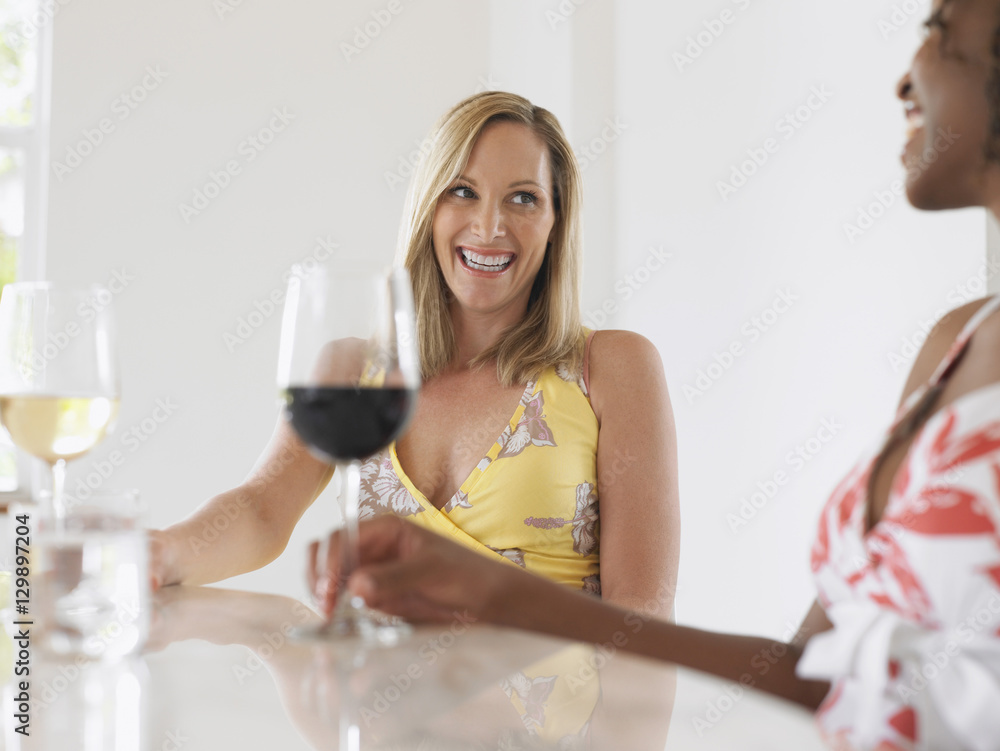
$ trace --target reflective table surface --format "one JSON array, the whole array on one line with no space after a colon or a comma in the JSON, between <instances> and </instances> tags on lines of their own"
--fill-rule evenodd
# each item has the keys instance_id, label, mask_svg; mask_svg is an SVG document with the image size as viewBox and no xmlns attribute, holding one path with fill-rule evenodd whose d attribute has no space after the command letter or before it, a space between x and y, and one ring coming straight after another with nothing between
<instances>
[{"instance_id":1,"label":"reflective table surface","mask_svg":"<svg viewBox=\"0 0 1000 751\"><path fill-rule=\"evenodd\" d=\"M1 748L7 751L34 749L195 751L202 749L498 749L823 749L810 714L801 708L729 682L618 652L613 644L595 647L472 623L460 612L449 624L416 627L412 636L399 646L364 651L352 644L295 642L288 635L295 627L320 620L308 606L289 598L208 587L170 587L154 596L152 631L143 655L128 662L78 664L32 652L29 737L15 732L18 689L9 679L4 687Z\"/></svg>"}]
</instances>

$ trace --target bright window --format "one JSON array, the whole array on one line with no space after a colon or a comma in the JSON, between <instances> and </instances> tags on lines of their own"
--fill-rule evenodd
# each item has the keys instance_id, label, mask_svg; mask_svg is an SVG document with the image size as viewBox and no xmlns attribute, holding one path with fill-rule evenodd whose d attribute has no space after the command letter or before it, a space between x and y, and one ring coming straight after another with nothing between
<instances>
[{"instance_id":1,"label":"bright window","mask_svg":"<svg viewBox=\"0 0 1000 751\"><path fill-rule=\"evenodd\" d=\"M37 0L0 0L0 287L17 279L41 279L44 273L44 237L48 159L48 122L49 80L52 20L60 5L60 1L42 3ZM30 483L28 459L18 457L4 432L0 430L0 493L13 491L28 492Z\"/></svg>"}]
</instances>

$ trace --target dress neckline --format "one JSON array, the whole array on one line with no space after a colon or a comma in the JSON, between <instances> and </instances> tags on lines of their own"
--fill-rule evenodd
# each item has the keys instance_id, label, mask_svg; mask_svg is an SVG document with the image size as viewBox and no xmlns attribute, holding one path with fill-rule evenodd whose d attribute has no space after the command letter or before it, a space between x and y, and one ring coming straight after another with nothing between
<instances>
[{"instance_id":1,"label":"dress neckline","mask_svg":"<svg viewBox=\"0 0 1000 751\"><path fill-rule=\"evenodd\" d=\"M526 408L529 398L534 392L535 386L541 379L540 377L527 383L512 416L504 429L491 446L487 452L472 469L455 492L441 508L436 507L413 482L402 466L397 454L395 440L389 447L390 458L399 478L422 507L427 510L446 515L455 507L463 505L463 499L467 498L469 492L495 462L498 454L503 449L503 436L509 432L514 431Z\"/></svg>"},{"instance_id":2,"label":"dress neckline","mask_svg":"<svg viewBox=\"0 0 1000 751\"><path fill-rule=\"evenodd\" d=\"M897 476L909 462L915 448L920 445L930 426L949 414L960 404L974 396L982 396L984 392L1000 386L1000 381L983 385L962 395L943 407L934 411L925 419L916 432L891 482L881 518L869 526L869 512L873 501L872 488L873 474L888 450L899 426L907 420L912 419L922 409L932 408L938 392L961 360L974 334L981 324L1000 307L1000 295L991 298L976 311L966 324L926 383L912 393L900 407L891 425L879 443L877 449L870 458L863 478L864 488L862 511L862 523L863 537L867 537L878 528L893 500L893 488Z\"/></svg>"}]
</instances>

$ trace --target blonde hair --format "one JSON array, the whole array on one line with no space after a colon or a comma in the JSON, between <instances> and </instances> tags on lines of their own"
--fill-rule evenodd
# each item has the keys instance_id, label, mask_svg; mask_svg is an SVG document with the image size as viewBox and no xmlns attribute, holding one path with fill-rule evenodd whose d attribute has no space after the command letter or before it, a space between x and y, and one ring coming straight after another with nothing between
<instances>
[{"instance_id":1,"label":"blonde hair","mask_svg":"<svg viewBox=\"0 0 1000 751\"><path fill-rule=\"evenodd\" d=\"M434 252L432 233L433 220L440 197L464 169L478 137L487 126L500 121L526 125L548 145L556 217L552 239L533 286L525 316L470 364L481 366L495 359L499 381L506 386L534 379L547 367L561 364L579 368L583 335L579 312L582 232L580 215L582 200L581 177L575 156L557 119L548 111L515 94L491 91L468 97L448 111L435 126L429 138L428 152L414 174L401 227L399 249L413 282L422 371L425 380L439 373L454 359L456 348L454 332L448 309L448 291Z\"/></svg>"}]
</instances>

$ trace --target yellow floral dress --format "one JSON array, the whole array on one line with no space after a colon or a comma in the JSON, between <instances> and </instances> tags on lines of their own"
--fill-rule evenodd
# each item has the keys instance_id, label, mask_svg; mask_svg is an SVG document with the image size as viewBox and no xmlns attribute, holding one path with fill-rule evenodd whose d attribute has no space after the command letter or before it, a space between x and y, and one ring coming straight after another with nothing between
<instances>
[{"instance_id":1,"label":"yellow floral dress","mask_svg":"<svg viewBox=\"0 0 1000 751\"><path fill-rule=\"evenodd\" d=\"M595 594L600 594L599 539L599 513L596 470L598 423L590 405L583 379L560 368L548 368L537 380L529 382L506 428L444 508L437 509L414 485L400 465L394 444L364 462L361 472L360 518L392 512L485 554L499 556L545 578Z\"/></svg>"},{"instance_id":2,"label":"yellow floral dress","mask_svg":"<svg viewBox=\"0 0 1000 751\"><path fill-rule=\"evenodd\" d=\"M537 380L529 382L505 429L452 498L439 510L415 486L400 465L394 444L363 463L361 474L360 515L362 519L392 512L488 556L498 557L548 579L600 596L599 519L596 459L599 424L590 404L585 375L560 366L546 369ZM580 646L569 648L508 678L503 687L530 734L553 740L585 733L599 694L599 680L587 669L593 650Z\"/></svg>"}]
</instances>

